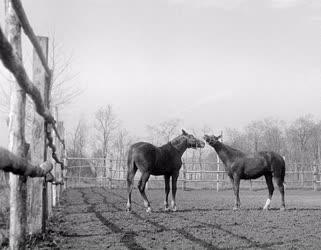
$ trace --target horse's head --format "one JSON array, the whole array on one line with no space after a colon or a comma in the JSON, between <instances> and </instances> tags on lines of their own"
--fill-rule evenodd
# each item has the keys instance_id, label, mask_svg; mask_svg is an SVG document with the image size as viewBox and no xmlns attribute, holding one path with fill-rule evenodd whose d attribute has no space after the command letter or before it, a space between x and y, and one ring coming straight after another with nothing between
<instances>
[{"instance_id":1,"label":"horse's head","mask_svg":"<svg viewBox=\"0 0 321 250\"><path fill-rule=\"evenodd\" d=\"M189 134L184 130L182 128L182 134L179 136L180 140L185 141L187 148L203 148L205 147L205 143L201 140L197 138L191 134Z\"/></svg>"},{"instance_id":2,"label":"horse's head","mask_svg":"<svg viewBox=\"0 0 321 250\"><path fill-rule=\"evenodd\" d=\"M222 136L222 135L217 136L213 135L207 135L205 134L203 138L204 138L204 139L209 145L213 146L218 143L219 143Z\"/></svg>"}]
</instances>

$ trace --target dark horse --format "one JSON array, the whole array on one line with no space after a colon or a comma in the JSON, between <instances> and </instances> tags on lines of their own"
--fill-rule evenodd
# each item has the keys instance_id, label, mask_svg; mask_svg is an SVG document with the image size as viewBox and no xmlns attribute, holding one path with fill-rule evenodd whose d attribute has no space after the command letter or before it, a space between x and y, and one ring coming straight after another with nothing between
<instances>
[{"instance_id":1,"label":"dark horse","mask_svg":"<svg viewBox=\"0 0 321 250\"><path fill-rule=\"evenodd\" d=\"M270 151L264 151L256 153L254 156L250 156L219 141L220 137L205 135L204 138L208 144L214 148L222 162L223 162L227 173L231 180L235 196L235 207L232 209L239 209L240 205L239 192L240 179L255 179L264 175L269 192L269 196L263 209L268 209L270 205L274 189L273 180L274 179L278 187L281 194L281 210L285 210L284 191L285 163L283 158L277 153Z\"/></svg>"},{"instance_id":2,"label":"dark horse","mask_svg":"<svg viewBox=\"0 0 321 250\"><path fill-rule=\"evenodd\" d=\"M138 184L138 188L143 199L147 212L151 212L150 204L145 193L145 185L151 175L164 175L165 183L165 211L169 210L168 203L168 196L170 189L170 177L172 177L172 210L176 212L176 203L175 199L177 187L177 181L182 163L181 158L187 148L202 148L206 145L204 142L198 139L182 130L182 134L178 136L166 144L160 147L157 147L152 144L145 142L139 142L132 145L129 150L128 159L127 185L128 189L128 194L127 211L131 211L131 194L133 186L133 179L138 168L142 174Z\"/></svg>"}]
</instances>

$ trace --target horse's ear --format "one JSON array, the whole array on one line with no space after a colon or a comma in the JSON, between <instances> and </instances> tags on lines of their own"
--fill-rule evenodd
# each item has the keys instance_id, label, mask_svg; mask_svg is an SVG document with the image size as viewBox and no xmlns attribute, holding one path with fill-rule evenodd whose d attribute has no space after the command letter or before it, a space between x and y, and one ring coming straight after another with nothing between
<instances>
[{"instance_id":1,"label":"horse's ear","mask_svg":"<svg viewBox=\"0 0 321 250\"><path fill-rule=\"evenodd\" d=\"M182 130L182 134L184 135L188 135L188 134L183 128Z\"/></svg>"},{"instance_id":2,"label":"horse's ear","mask_svg":"<svg viewBox=\"0 0 321 250\"><path fill-rule=\"evenodd\" d=\"M217 135L217 139L221 139L222 138L222 134L218 136Z\"/></svg>"}]
</instances>

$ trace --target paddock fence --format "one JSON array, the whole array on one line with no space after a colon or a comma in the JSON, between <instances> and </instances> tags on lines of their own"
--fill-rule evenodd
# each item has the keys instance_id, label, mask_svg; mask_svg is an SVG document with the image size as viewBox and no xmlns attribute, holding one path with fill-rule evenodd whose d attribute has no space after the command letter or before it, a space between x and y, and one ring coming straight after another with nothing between
<instances>
[{"instance_id":1,"label":"paddock fence","mask_svg":"<svg viewBox=\"0 0 321 250\"><path fill-rule=\"evenodd\" d=\"M25 178L29 175L26 170L21 177L10 172L10 220L8 225L4 225L6 230L11 232L2 234L3 227L0 227L0 249L5 245L5 237L9 234L9 249L25 249L27 236L46 232L46 225L52 213L52 208L58 205L63 188L56 184L62 184L64 163L62 159L66 153L64 142L64 126L62 121L58 121L58 112L54 112L56 107L50 106L52 81L52 71L48 66L48 48L49 38L41 36L36 36L28 20L20 0L5 0L5 16L6 34L0 29L0 58L4 66L11 74L16 81L12 81L13 89L11 94L9 132L9 151L17 157L23 158L36 166L47 161L51 161L53 166L51 173L43 178ZM33 46L32 80L30 80L22 60L21 27ZM26 127L26 93L35 104L30 113L31 125ZM29 133L29 143L25 142ZM20 169L25 166L16 166ZM54 130L54 136L51 135Z\"/></svg>"},{"instance_id":2,"label":"paddock fence","mask_svg":"<svg viewBox=\"0 0 321 250\"><path fill-rule=\"evenodd\" d=\"M127 165L126 161L122 159L102 158L68 158L68 166L64 181L66 188L87 187L101 186L109 188L126 188L126 183ZM232 188L229 177L225 171L222 162L207 162L203 161L199 162L183 161L178 182L178 187L184 190L193 189L215 189L218 191ZM298 163L286 163L287 169L313 169L298 171L290 170L286 171L285 182L286 188L301 188L317 190L321 189L321 185L320 178L321 174L319 164L313 164L308 166ZM241 188L249 189L253 190L257 189L266 188L265 177L261 177L253 180L241 180ZM164 188L164 183L163 176L150 176L147 186L147 188L153 189ZM138 169L135 178L135 187L141 175Z\"/></svg>"}]
</instances>

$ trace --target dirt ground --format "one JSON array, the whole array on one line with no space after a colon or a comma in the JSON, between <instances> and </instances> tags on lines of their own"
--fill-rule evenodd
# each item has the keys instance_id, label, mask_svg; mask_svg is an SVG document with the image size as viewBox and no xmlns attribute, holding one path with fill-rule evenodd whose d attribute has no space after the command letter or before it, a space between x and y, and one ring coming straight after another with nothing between
<instances>
[{"instance_id":1,"label":"dirt ground","mask_svg":"<svg viewBox=\"0 0 321 250\"><path fill-rule=\"evenodd\" d=\"M77 189L69 189L64 195L64 199L60 212L59 226L53 229L59 237L57 241L57 249L321 249L321 196L320 192L296 190L288 190L286 193L287 211L279 211L280 195L276 193L272 202L271 210L263 212L262 208L266 199L267 191L247 191L241 190L241 211L232 211L233 201L232 191L217 192L212 190L184 191L179 190L177 195L178 207L178 212L163 212L163 190L147 190L154 211L149 215L145 211L138 190L134 190L133 201L133 210L130 214L125 211L126 199L126 191L122 189L110 190L103 188L81 188Z\"/></svg>"}]
</instances>

